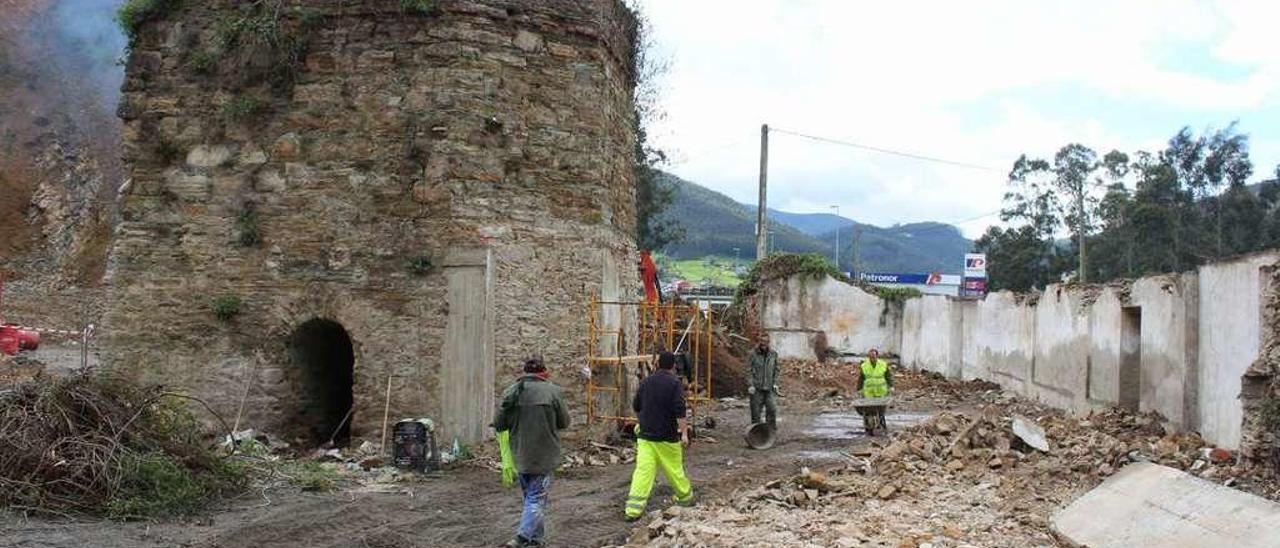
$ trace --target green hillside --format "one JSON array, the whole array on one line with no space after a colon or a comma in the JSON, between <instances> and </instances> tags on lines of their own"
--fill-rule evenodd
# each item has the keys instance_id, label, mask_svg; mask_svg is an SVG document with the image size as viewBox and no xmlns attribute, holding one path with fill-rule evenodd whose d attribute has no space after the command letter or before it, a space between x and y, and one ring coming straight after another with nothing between
<instances>
[{"instance_id":1,"label":"green hillside","mask_svg":"<svg viewBox=\"0 0 1280 548\"><path fill-rule=\"evenodd\" d=\"M794 214L770 209L773 251L832 255L835 242L834 226L840 226L841 268L852 271L855 228L859 233L862 269L868 271L897 272L941 272L956 273L962 268L963 254L971 250L972 242L963 237L955 227L941 223L916 223L885 228L860 223L828 214ZM686 231L685 238L662 251L676 261L713 256L732 258L739 255L743 260L755 259L754 227L755 223L755 206L742 204L723 194L668 174L668 180L674 187L674 200L666 215L680 224ZM809 233L784 222L804 227Z\"/></svg>"}]
</instances>

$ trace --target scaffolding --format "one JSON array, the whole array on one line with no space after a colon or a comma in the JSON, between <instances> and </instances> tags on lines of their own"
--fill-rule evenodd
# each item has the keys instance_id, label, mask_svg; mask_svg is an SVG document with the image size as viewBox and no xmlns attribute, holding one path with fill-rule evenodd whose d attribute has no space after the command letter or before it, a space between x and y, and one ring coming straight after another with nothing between
<instances>
[{"instance_id":1,"label":"scaffolding","mask_svg":"<svg viewBox=\"0 0 1280 548\"><path fill-rule=\"evenodd\" d=\"M677 354L677 372L684 382L690 418L696 417L701 406L712 403L713 312L692 304L594 300L589 304L587 337L589 376L587 384L587 419L589 424L611 421L623 425L637 421L631 410L630 397L633 386L629 381L634 378L637 384L656 367L656 358L659 353L669 351ZM634 338L634 346L628 345L628 333ZM636 322L628 330L628 321Z\"/></svg>"}]
</instances>

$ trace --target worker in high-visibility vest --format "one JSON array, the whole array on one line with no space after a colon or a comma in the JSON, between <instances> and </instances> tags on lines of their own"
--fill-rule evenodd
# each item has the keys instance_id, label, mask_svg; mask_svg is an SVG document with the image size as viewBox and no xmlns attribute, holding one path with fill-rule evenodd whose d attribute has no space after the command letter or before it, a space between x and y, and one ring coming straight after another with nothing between
<instances>
[{"instance_id":1,"label":"worker in high-visibility vest","mask_svg":"<svg viewBox=\"0 0 1280 548\"><path fill-rule=\"evenodd\" d=\"M878 398L888 396L892 387L892 374L887 362L880 359L877 349L873 348L869 350L867 358L860 364L858 380L858 392L865 398Z\"/></svg>"}]
</instances>

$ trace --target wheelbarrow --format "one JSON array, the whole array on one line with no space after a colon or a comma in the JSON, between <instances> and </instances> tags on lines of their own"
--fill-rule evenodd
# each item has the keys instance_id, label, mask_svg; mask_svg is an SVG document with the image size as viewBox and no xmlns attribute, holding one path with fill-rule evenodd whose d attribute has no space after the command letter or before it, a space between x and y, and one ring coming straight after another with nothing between
<instances>
[{"instance_id":1,"label":"wheelbarrow","mask_svg":"<svg viewBox=\"0 0 1280 548\"><path fill-rule=\"evenodd\" d=\"M856 411L862 416L865 430L868 436L873 436L879 433L887 433L886 409L894 402L891 396L876 398L861 398L853 401L853 405Z\"/></svg>"}]
</instances>

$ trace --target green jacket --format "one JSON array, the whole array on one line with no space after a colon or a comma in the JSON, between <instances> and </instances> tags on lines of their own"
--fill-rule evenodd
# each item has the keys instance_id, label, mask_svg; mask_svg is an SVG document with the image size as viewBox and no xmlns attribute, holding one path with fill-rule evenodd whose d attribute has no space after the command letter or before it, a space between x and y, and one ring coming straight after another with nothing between
<instances>
[{"instance_id":1,"label":"green jacket","mask_svg":"<svg viewBox=\"0 0 1280 548\"><path fill-rule=\"evenodd\" d=\"M526 375L505 390L495 414L494 427L499 432L510 430L510 444L517 470L523 474L549 474L559 466L562 452L559 431L569 426L569 414L563 399L562 389L554 384L532 375Z\"/></svg>"},{"instance_id":2,"label":"green jacket","mask_svg":"<svg viewBox=\"0 0 1280 548\"><path fill-rule=\"evenodd\" d=\"M778 382L778 357L776 352L770 348L764 356L754 348L751 352L748 368L749 378L752 386L759 390L771 390Z\"/></svg>"}]
</instances>

